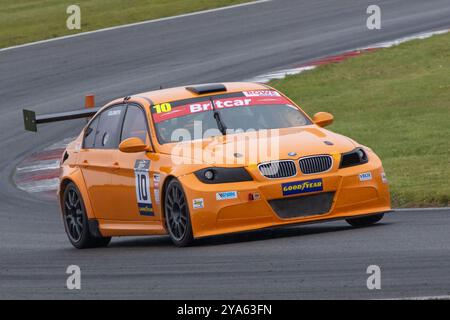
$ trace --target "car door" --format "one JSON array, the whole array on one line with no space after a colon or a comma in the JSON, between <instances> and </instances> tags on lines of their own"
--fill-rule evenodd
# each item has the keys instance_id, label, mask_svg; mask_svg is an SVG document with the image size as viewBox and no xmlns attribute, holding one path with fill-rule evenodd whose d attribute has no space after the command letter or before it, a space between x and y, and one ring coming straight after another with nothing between
<instances>
[{"instance_id":1,"label":"car door","mask_svg":"<svg viewBox=\"0 0 450 320\"><path fill-rule=\"evenodd\" d=\"M114 216L119 218L122 221L148 221L159 220L159 216L155 215L154 207L160 203L159 194L159 175L154 172L155 165L146 152L130 153L124 153L119 151L118 161L118 168L112 178L113 180L111 193L114 206ZM123 141L131 137L137 137L148 144L150 143L148 124L145 112L139 105L129 104L126 113L124 117L120 141Z\"/></svg>"},{"instance_id":2,"label":"car door","mask_svg":"<svg viewBox=\"0 0 450 320\"><path fill-rule=\"evenodd\" d=\"M117 168L117 157L120 134L121 123L127 106L121 104L109 107L97 115L90 123L86 129L82 148L79 153L78 162L82 172L90 199L96 218L101 219L115 219L111 200L112 176Z\"/></svg>"}]
</instances>

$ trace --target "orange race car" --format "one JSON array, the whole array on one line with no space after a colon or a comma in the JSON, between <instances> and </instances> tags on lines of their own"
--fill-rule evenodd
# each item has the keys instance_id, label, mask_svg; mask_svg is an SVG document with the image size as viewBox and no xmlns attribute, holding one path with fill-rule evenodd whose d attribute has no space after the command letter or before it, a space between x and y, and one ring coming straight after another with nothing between
<instances>
[{"instance_id":1,"label":"orange race car","mask_svg":"<svg viewBox=\"0 0 450 320\"><path fill-rule=\"evenodd\" d=\"M271 227L343 219L353 226L366 226L376 223L391 209L388 183L380 160L372 150L346 137L322 128L333 122L333 116L325 112L318 113L311 119L295 103L278 91L263 84L247 83L227 83L197 85L152 91L115 100L101 108L37 116L33 111L23 110L26 130L37 131L37 124L86 117L91 118L76 140L69 144L61 160L59 196L65 229L71 243L77 248L106 246L113 236L128 236L169 234L176 246L187 246L197 238Z\"/></svg>"}]
</instances>

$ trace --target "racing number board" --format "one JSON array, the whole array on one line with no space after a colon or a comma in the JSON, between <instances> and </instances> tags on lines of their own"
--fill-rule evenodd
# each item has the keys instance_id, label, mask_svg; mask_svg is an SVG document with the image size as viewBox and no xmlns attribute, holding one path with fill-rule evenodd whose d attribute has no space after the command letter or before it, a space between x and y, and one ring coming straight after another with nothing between
<instances>
[{"instance_id":1,"label":"racing number board","mask_svg":"<svg viewBox=\"0 0 450 320\"><path fill-rule=\"evenodd\" d=\"M135 175L136 194L138 207L140 215L147 216L154 216L153 208L151 199L150 188L150 179L149 175L150 161L148 160L136 160L134 169Z\"/></svg>"}]
</instances>

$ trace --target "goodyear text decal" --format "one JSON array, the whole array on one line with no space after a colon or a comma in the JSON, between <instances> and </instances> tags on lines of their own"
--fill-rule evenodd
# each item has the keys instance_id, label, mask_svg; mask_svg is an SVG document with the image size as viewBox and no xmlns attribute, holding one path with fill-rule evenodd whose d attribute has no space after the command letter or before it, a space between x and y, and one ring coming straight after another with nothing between
<instances>
[{"instance_id":1,"label":"goodyear text decal","mask_svg":"<svg viewBox=\"0 0 450 320\"><path fill-rule=\"evenodd\" d=\"M323 191L323 183L322 179L311 179L313 180L308 180L286 183L282 184L282 192L284 196L289 195L307 193L312 192Z\"/></svg>"}]
</instances>

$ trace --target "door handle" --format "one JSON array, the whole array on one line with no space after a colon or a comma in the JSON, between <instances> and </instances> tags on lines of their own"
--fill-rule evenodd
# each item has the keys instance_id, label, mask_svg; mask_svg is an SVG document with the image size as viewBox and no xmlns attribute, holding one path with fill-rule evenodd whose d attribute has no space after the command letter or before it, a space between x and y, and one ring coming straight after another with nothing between
<instances>
[{"instance_id":1,"label":"door handle","mask_svg":"<svg viewBox=\"0 0 450 320\"><path fill-rule=\"evenodd\" d=\"M113 172L114 171L118 171L120 168L120 164L118 162L114 162L112 165Z\"/></svg>"},{"instance_id":2,"label":"door handle","mask_svg":"<svg viewBox=\"0 0 450 320\"><path fill-rule=\"evenodd\" d=\"M83 160L80 165L80 167L88 167L89 165L89 164L88 160Z\"/></svg>"}]
</instances>

